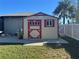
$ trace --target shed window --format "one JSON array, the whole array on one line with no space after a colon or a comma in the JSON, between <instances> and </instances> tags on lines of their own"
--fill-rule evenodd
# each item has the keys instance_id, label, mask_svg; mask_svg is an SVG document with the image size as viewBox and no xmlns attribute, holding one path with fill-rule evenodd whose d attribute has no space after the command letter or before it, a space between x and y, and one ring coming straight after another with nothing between
<instances>
[{"instance_id":1,"label":"shed window","mask_svg":"<svg viewBox=\"0 0 79 59\"><path fill-rule=\"evenodd\" d=\"M40 21L38 20L30 20L30 26L39 26L40 25Z\"/></svg>"},{"instance_id":2,"label":"shed window","mask_svg":"<svg viewBox=\"0 0 79 59\"><path fill-rule=\"evenodd\" d=\"M44 27L54 27L54 20L52 19L48 19L44 20Z\"/></svg>"}]
</instances>

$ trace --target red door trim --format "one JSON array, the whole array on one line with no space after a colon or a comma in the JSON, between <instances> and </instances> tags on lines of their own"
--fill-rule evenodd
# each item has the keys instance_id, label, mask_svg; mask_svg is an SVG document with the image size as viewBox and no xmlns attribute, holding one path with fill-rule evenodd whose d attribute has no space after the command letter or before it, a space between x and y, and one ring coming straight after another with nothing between
<instances>
[{"instance_id":1,"label":"red door trim","mask_svg":"<svg viewBox=\"0 0 79 59\"><path fill-rule=\"evenodd\" d=\"M40 22L40 26L39 24L40 28L40 29L31 29L30 26L30 20L28 20L28 39L33 36L30 35L30 32L33 30L37 30L39 33L39 37L41 40L42 34L42 27L41 29L42 26L41 19ZM37 20L39 20L38 18Z\"/></svg>"},{"instance_id":2,"label":"red door trim","mask_svg":"<svg viewBox=\"0 0 79 59\"><path fill-rule=\"evenodd\" d=\"M28 39L30 36L29 32L30 34L30 23L28 19Z\"/></svg>"},{"instance_id":3,"label":"red door trim","mask_svg":"<svg viewBox=\"0 0 79 59\"><path fill-rule=\"evenodd\" d=\"M42 20L40 18L40 40L42 37Z\"/></svg>"}]
</instances>

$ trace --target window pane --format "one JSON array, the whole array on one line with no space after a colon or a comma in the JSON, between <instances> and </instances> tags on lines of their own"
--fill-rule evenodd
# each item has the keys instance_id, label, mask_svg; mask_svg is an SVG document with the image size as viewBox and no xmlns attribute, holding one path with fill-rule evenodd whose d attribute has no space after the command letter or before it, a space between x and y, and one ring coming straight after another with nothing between
<instances>
[{"instance_id":1,"label":"window pane","mask_svg":"<svg viewBox=\"0 0 79 59\"><path fill-rule=\"evenodd\" d=\"M49 21L47 21L46 25L49 26Z\"/></svg>"},{"instance_id":2,"label":"window pane","mask_svg":"<svg viewBox=\"0 0 79 59\"><path fill-rule=\"evenodd\" d=\"M38 25L40 25L40 22L38 20Z\"/></svg>"},{"instance_id":3,"label":"window pane","mask_svg":"<svg viewBox=\"0 0 79 59\"><path fill-rule=\"evenodd\" d=\"M40 21L38 20L31 20L29 22L31 27L32 26L39 26L40 25Z\"/></svg>"},{"instance_id":4,"label":"window pane","mask_svg":"<svg viewBox=\"0 0 79 59\"><path fill-rule=\"evenodd\" d=\"M35 26L37 26L37 21L35 21Z\"/></svg>"},{"instance_id":5,"label":"window pane","mask_svg":"<svg viewBox=\"0 0 79 59\"><path fill-rule=\"evenodd\" d=\"M50 26L52 26L52 21L50 21Z\"/></svg>"},{"instance_id":6,"label":"window pane","mask_svg":"<svg viewBox=\"0 0 79 59\"><path fill-rule=\"evenodd\" d=\"M32 25L32 21L30 20L29 19L29 24Z\"/></svg>"},{"instance_id":7,"label":"window pane","mask_svg":"<svg viewBox=\"0 0 79 59\"><path fill-rule=\"evenodd\" d=\"M44 20L44 27L46 27L46 20Z\"/></svg>"},{"instance_id":8,"label":"window pane","mask_svg":"<svg viewBox=\"0 0 79 59\"><path fill-rule=\"evenodd\" d=\"M52 19L48 19L44 21L44 26L47 27L54 27L54 20Z\"/></svg>"}]
</instances>

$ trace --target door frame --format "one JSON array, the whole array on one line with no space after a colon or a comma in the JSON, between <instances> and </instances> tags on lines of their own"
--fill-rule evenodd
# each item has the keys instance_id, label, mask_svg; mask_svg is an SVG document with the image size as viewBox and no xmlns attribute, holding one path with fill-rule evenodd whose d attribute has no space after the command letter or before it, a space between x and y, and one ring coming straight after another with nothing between
<instances>
[{"instance_id":1,"label":"door frame","mask_svg":"<svg viewBox=\"0 0 79 59\"><path fill-rule=\"evenodd\" d=\"M41 39L42 37L42 20L38 19L29 19L28 22L28 39L35 39L29 34L33 31L31 30L37 30L39 33L39 37L37 37L37 39ZM37 25L41 28L37 29L31 29L30 21L32 20L35 21L40 21L40 25Z\"/></svg>"}]
</instances>

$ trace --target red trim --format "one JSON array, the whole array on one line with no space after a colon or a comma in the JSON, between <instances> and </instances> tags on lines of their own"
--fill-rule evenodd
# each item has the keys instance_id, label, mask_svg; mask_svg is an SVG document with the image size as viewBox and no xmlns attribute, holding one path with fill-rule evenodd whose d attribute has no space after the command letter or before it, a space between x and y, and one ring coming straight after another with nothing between
<instances>
[{"instance_id":1,"label":"red trim","mask_svg":"<svg viewBox=\"0 0 79 59\"><path fill-rule=\"evenodd\" d=\"M40 34L40 30L39 29L35 29L39 32Z\"/></svg>"},{"instance_id":2,"label":"red trim","mask_svg":"<svg viewBox=\"0 0 79 59\"><path fill-rule=\"evenodd\" d=\"M40 20L40 38L42 38L42 20Z\"/></svg>"},{"instance_id":3,"label":"red trim","mask_svg":"<svg viewBox=\"0 0 79 59\"><path fill-rule=\"evenodd\" d=\"M28 19L28 39L30 36L30 23Z\"/></svg>"},{"instance_id":4,"label":"red trim","mask_svg":"<svg viewBox=\"0 0 79 59\"><path fill-rule=\"evenodd\" d=\"M55 20L53 19L45 19L44 22L44 27L55 27ZM49 24L51 20L51 24L52 25L48 26L47 21Z\"/></svg>"},{"instance_id":5,"label":"red trim","mask_svg":"<svg viewBox=\"0 0 79 59\"><path fill-rule=\"evenodd\" d=\"M33 30L37 30L39 32L39 36L36 38L41 38L42 35L40 34L42 33L41 26L41 20L37 20L35 21L38 22L40 21L40 25L36 25L41 27L39 28L41 29L31 29L30 26L30 21L32 20L28 20L28 38L33 38L30 34Z\"/></svg>"},{"instance_id":6,"label":"red trim","mask_svg":"<svg viewBox=\"0 0 79 59\"><path fill-rule=\"evenodd\" d=\"M37 16L47 16L52 17L57 19L57 17L46 14L42 12L39 12L37 13L26 17Z\"/></svg>"}]
</instances>

